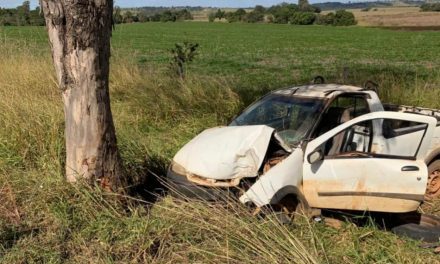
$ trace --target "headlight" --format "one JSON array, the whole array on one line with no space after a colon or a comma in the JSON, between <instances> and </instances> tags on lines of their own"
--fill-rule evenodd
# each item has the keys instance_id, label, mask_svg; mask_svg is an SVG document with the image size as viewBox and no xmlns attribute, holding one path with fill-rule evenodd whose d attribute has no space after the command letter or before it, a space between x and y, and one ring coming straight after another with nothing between
<instances>
[{"instance_id":1,"label":"headlight","mask_svg":"<svg viewBox=\"0 0 440 264\"><path fill-rule=\"evenodd\" d=\"M184 167L177 163L175 163L174 161L172 162L170 167L173 172L182 176L186 176L186 171Z\"/></svg>"}]
</instances>

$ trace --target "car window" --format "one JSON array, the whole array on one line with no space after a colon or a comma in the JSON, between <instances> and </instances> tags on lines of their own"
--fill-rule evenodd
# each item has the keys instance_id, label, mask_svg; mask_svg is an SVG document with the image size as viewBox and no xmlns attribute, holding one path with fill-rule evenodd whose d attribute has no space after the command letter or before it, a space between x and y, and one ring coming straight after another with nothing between
<instances>
[{"instance_id":1,"label":"car window","mask_svg":"<svg viewBox=\"0 0 440 264\"><path fill-rule=\"evenodd\" d=\"M330 107L339 107L345 109L350 110L351 117L354 118L365 114L369 112L368 104L366 100L363 96L353 95L343 95L338 97L331 103Z\"/></svg>"},{"instance_id":2,"label":"car window","mask_svg":"<svg viewBox=\"0 0 440 264\"><path fill-rule=\"evenodd\" d=\"M300 141L307 136L322 111L323 105L323 100L311 98L298 97L287 95L272 94L255 103L248 108L233 121L230 125L236 126L239 125L266 125L275 129L280 137L288 144L292 146Z\"/></svg>"},{"instance_id":3,"label":"car window","mask_svg":"<svg viewBox=\"0 0 440 264\"><path fill-rule=\"evenodd\" d=\"M333 100L323 115L320 123L317 128L315 133L315 137L319 136L336 127L354 118L365 114L369 112L368 103L363 96L355 95L341 95Z\"/></svg>"},{"instance_id":4,"label":"car window","mask_svg":"<svg viewBox=\"0 0 440 264\"><path fill-rule=\"evenodd\" d=\"M376 157L391 158L395 157L412 159L416 157L419 148L427 128L427 124L415 122L408 122L392 119L377 119L358 123L349 127L326 141L321 147L325 157L329 158L346 157ZM382 124L380 131L374 131L374 124Z\"/></svg>"}]
</instances>

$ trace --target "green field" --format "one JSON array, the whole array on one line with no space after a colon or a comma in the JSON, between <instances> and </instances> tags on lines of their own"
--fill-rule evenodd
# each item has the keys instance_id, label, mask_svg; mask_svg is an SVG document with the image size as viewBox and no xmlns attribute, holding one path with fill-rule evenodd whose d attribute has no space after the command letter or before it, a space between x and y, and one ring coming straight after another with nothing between
<instances>
[{"instance_id":1,"label":"green field","mask_svg":"<svg viewBox=\"0 0 440 264\"><path fill-rule=\"evenodd\" d=\"M169 61L169 51L175 43L186 41L200 44L199 56L191 66L190 72L194 75L222 76L235 81L233 87L260 91L287 85L307 82L314 76L320 74L333 81L340 81L340 75L344 67L349 67L352 73L349 83L361 85L368 79L381 81L384 76L406 80L400 85L411 87L411 81L418 79L424 80L438 77L440 46L440 33L435 31L417 32L393 31L373 28L351 27L298 26L265 24L241 24L189 22L185 23L150 23L126 25L117 25L113 38L114 56L130 60L140 65L163 68ZM39 52L48 50L44 29L40 28L6 28L0 31L3 42L11 38L26 41L31 45L37 45ZM389 83L383 82L385 89Z\"/></svg>"},{"instance_id":2,"label":"green field","mask_svg":"<svg viewBox=\"0 0 440 264\"><path fill-rule=\"evenodd\" d=\"M380 95L384 101L440 108L440 45L440 32L409 32L357 27L337 27L187 22L183 23L149 23L117 26L113 36L113 54L110 81L112 104L119 144L129 177L135 186L131 193L135 198L118 199L112 195L84 185L73 186L66 184L63 178L64 145L61 97L56 85L45 28L19 27L0 27L0 263L193 263L440 263L440 259L429 250L419 248L419 242L401 238L379 229L372 223L364 227L358 227L348 222L339 229L303 220L283 226L268 218L256 218L238 204L214 205L165 197L153 205L146 202L145 189L152 185L154 173L162 176L171 158L180 147L205 128L225 124L246 105L269 90L284 86L305 83L318 73L333 82L343 82L342 73L344 67L348 67L350 74L345 83L360 85L369 78L380 84ZM169 74L170 49L177 43L185 41L200 43L199 54L189 66L187 77L183 82ZM440 214L436 208L433 213Z\"/></svg>"}]
</instances>

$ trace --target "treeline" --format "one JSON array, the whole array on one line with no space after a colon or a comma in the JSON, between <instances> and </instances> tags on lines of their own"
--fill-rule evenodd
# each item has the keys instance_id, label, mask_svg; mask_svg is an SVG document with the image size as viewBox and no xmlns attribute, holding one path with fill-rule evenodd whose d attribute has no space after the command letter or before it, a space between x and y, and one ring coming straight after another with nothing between
<instances>
[{"instance_id":1,"label":"treeline","mask_svg":"<svg viewBox=\"0 0 440 264\"><path fill-rule=\"evenodd\" d=\"M425 3L420 6L420 10L423 12L427 12L431 11L440 12L440 3Z\"/></svg>"},{"instance_id":2,"label":"treeline","mask_svg":"<svg viewBox=\"0 0 440 264\"><path fill-rule=\"evenodd\" d=\"M153 12L149 9L143 9L141 8L133 11L129 10L123 10L119 7L115 7L113 16L115 24L127 23L140 22L172 22L188 20L193 20L193 17L191 13L188 9L163 9L161 8Z\"/></svg>"},{"instance_id":3,"label":"treeline","mask_svg":"<svg viewBox=\"0 0 440 264\"><path fill-rule=\"evenodd\" d=\"M4 9L6 8L0 8L0 26L27 26L31 25L36 26L45 26L45 21L40 11L39 6L35 10L31 10L29 1L25 1L22 5L15 8Z\"/></svg>"},{"instance_id":4,"label":"treeline","mask_svg":"<svg viewBox=\"0 0 440 264\"><path fill-rule=\"evenodd\" d=\"M230 23L237 22L257 23L261 22L281 24L308 25L316 24L325 25L345 26L354 25L357 23L353 14L353 13L343 10L339 10L334 13L332 12L325 15L320 14L321 10L319 7L309 4L307 0L300 0L298 4L294 4L284 3L272 6L266 9L262 6L258 5L250 12L246 12L246 10L241 8L236 10L233 12L226 12L219 9L215 12L209 14L209 21L213 23L216 19L221 21L223 19Z\"/></svg>"},{"instance_id":5,"label":"treeline","mask_svg":"<svg viewBox=\"0 0 440 264\"><path fill-rule=\"evenodd\" d=\"M131 10L137 13L138 12L142 12L146 14L151 15L165 11L170 10L181 10L186 9L191 12L196 12L203 11L204 9L204 7L198 6L174 6L170 8L171 7L160 6L154 7L156 6L145 6L147 7L142 7L128 8Z\"/></svg>"}]
</instances>

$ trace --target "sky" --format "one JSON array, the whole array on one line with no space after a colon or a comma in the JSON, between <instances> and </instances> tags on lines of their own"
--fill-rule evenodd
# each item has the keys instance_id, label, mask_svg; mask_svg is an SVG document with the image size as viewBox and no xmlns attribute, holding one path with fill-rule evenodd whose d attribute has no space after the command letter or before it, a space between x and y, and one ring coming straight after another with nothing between
<instances>
[{"instance_id":1,"label":"sky","mask_svg":"<svg viewBox=\"0 0 440 264\"><path fill-rule=\"evenodd\" d=\"M131 7L154 6L201 6L205 7L209 6L216 7L252 7L256 5L270 6L282 2L290 2L297 3L297 0L293 1L285 0L222 0L213 1L215 0L114 0L116 5L123 7ZM0 7L8 8L20 6L24 0L0 0ZM347 2L347 0L308 0L312 3L321 2ZM36 7L39 1L37 0L30 0L32 9Z\"/></svg>"}]
</instances>

